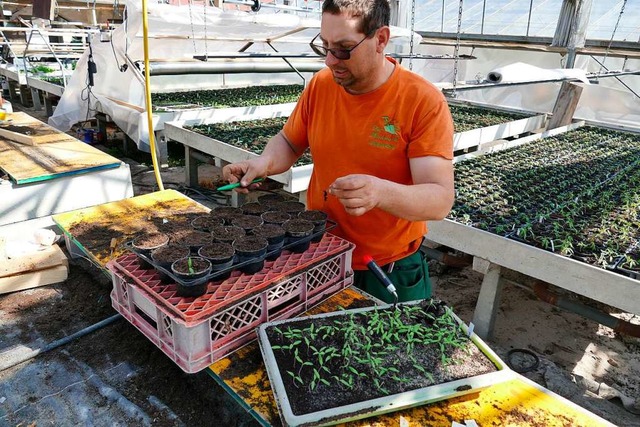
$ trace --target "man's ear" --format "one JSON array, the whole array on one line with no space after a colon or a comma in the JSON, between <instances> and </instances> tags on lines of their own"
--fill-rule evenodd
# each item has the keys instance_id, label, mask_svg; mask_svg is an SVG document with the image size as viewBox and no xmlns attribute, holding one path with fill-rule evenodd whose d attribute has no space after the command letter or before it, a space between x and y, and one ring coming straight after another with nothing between
<instances>
[{"instance_id":1,"label":"man's ear","mask_svg":"<svg viewBox=\"0 0 640 427\"><path fill-rule=\"evenodd\" d=\"M379 28L376 32L375 37L377 41L377 45L376 47L377 53L383 53L390 39L390 28L387 26Z\"/></svg>"}]
</instances>

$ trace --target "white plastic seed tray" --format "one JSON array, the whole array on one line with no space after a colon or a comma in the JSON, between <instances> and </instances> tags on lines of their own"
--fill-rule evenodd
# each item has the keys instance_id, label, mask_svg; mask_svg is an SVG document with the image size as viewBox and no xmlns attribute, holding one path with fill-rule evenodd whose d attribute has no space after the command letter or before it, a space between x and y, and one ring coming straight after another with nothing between
<instances>
[{"instance_id":1,"label":"white plastic seed tray","mask_svg":"<svg viewBox=\"0 0 640 427\"><path fill-rule=\"evenodd\" d=\"M496 371L467 378L456 380L406 392L319 411L300 415L293 412L274 353L269 342L266 331L270 326L283 325L291 325L303 319L297 318L264 323L258 327L258 335L260 347L276 402L280 413L280 418L285 426L322 426L339 424L451 398L470 393L474 393L492 385L512 379L515 375L502 360L476 335L472 333L470 339L477 347L496 367ZM358 309L346 310L309 316L304 319L340 316L345 316L349 314L373 310L377 307L367 307ZM468 334L470 329L451 311L452 316L461 326L464 333ZM380 305L378 309L388 307L390 305ZM415 301L407 304L417 304L421 301Z\"/></svg>"}]
</instances>

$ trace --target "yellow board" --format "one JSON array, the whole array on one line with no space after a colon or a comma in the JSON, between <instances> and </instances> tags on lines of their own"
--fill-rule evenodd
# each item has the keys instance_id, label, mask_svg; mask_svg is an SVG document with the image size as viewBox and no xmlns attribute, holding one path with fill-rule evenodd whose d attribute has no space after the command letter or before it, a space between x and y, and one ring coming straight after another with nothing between
<instances>
[{"instance_id":1,"label":"yellow board","mask_svg":"<svg viewBox=\"0 0 640 427\"><path fill-rule=\"evenodd\" d=\"M135 197L92 207L64 213L52 216L54 220L63 231L68 238L81 247L87 256L100 267L104 267L109 260L117 258L126 251L122 244L132 239L138 233L159 232L158 226L183 215L207 213L211 210L174 190L164 190Z\"/></svg>"},{"instance_id":2,"label":"yellow board","mask_svg":"<svg viewBox=\"0 0 640 427\"><path fill-rule=\"evenodd\" d=\"M0 137L0 169L7 173L15 183L20 184L42 181L58 177L72 175L97 170L119 167L122 162L118 159L105 153L62 132L56 130L56 140L45 144L33 145L26 145ZM44 126L42 122L33 119L31 121ZM23 125L22 122L13 120L15 124Z\"/></svg>"},{"instance_id":3,"label":"yellow board","mask_svg":"<svg viewBox=\"0 0 640 427\"><path fill-rule=\"evenodd\" d=\"M611 424L579 407L571 402L543 388L524 377L514 373L514 379L491 386L476 393L345 424L350 427L382 427L386 426L435 427L450 427L454 421L465 425L465 420L475 420L478 426L539 426L552 427L557 426L588 427L611 426ZM271 425L277 426L281 425L276 404L262 358L258 343L255 341L208 367L209 374L215 379L257 418ZM338 310L338 306L348 308L353 302L367 299L361 293L351 288L347 288L324 302L306 314Z\"/></svg>"}]
</instances>

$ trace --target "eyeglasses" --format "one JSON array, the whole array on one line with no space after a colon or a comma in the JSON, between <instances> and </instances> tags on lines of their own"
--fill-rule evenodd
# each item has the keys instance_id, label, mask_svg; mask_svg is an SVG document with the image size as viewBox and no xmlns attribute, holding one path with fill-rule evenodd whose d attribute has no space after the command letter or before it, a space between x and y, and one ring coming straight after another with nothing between
<instances>
[{"instance_id":1,"label":"eyeglasses","mask_svg":"<svg viewBox=\"0 0 640 427\"><path fill-rule=\"evenodd\" d=\"M321 45L314 44L314 42L321 34L317 34L312 40L310 44L311 49L318 55L324 57L328 56L329 51L336 59L343 60L349 60L351 56L351 52L361 44L365 40L371 36L368 34L359 42L354 46L348 49L333 49L327 48Z\"/></svg>"}]
</instances>

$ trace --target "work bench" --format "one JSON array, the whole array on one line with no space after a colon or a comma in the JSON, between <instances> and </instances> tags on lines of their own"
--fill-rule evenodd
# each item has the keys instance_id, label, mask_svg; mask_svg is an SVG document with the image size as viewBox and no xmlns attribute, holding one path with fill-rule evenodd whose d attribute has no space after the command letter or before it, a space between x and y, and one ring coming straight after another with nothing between
<instances>
[{"instance_id":1,"label":"work bench","mask_svg":"<svg viewBox=\"0 0 640 427\"><path fill-rule=\"evenodd\" d=\"M349 423L350 426L451 426L454 421L465 426L465 420L473 420L480 426L496 425L585 426L612 426L608 422L524 377L509 370L509 379L505 382L494 384L478 392L416 407ZM124 239L156 215L163 215L163 208L169 211L206 212L206 208L173 190L166 190L103 205L57 215L53 218L64 231L70 251L79 251L97 266L104 269L109 260L122 256L124 248L120 245L110 250L110 240L108 234L100 241L87 242L69 233L76 224L88 221L117 232ZM243 408L263 426L281 426L279 414L258 343L254 340L230 353L207 367L205 371ZM303 315L335 311L340 307L346 308L379 303L376 299L350 286L340 290L316 306L306 311Z\"/></svg>"}]
</instances>

